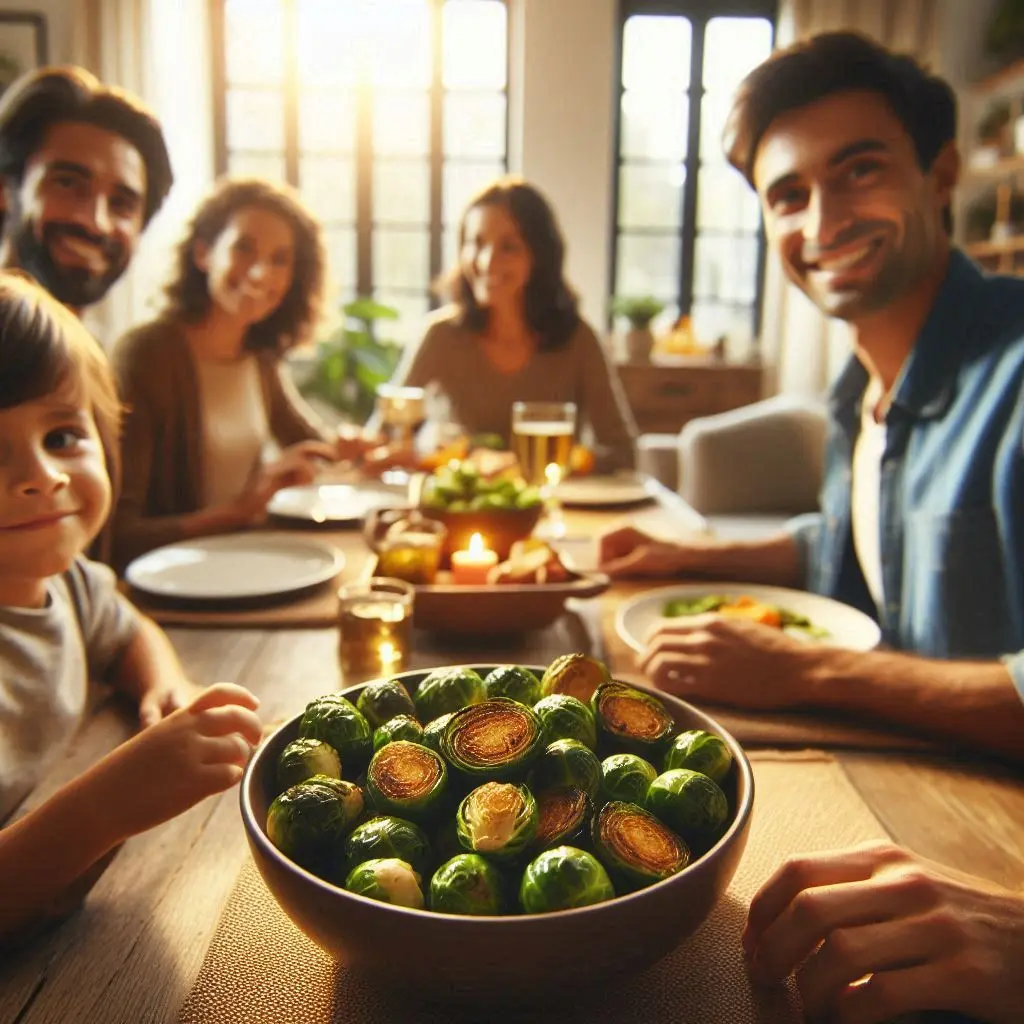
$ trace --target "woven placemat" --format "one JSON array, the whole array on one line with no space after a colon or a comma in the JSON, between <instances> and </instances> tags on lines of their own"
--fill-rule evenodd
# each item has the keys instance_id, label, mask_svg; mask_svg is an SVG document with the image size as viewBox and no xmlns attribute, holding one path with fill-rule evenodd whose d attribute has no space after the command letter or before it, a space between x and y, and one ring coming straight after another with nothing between
<instances>
[{"instance_id":1,"label":"woven placemat","mask_svg":"<svg viewBox=\"0 0 1024 1024\"><path fill-rule=\"evenodd\" d=\"M463 1009L421 1010L343 970L293 926L268 891L251 861L243 868L194 985L180 1014L179 1024L456 1024L517 1021L600 1024L797 1024L803 1017L791 986L755 990L749 981L739 941L751 896L787 855L826 849L886 836L884 829L853 788L837 763L822 753L787 754L764 751L752 756L756 785L755 809L747 848L730 889L700 930L659 964L586 1000L547 1011L539 1008L518 1016L505 1007L488 1007L472 1013Z\"/></svg>"}]
</instances>

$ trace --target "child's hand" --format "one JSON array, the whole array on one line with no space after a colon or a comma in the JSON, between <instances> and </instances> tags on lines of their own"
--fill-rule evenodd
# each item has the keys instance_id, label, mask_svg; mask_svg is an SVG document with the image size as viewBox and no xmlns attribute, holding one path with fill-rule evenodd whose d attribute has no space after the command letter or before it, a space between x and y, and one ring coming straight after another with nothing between
<instances>
[{"instance_id":1,"label":"child's hand","mask_svg":"<svg viewBox=\"0 0 1024 1024\"><path fill-rule=\"evenodd\" d=\"M203 688L186 679L182 678L167 682L163 682L144 693L140 700L138 710L140 725L144 729L154 725L175 711L187 706L203 692Z\"/></svg>"},{"instance_id":2,"label":"child's hand","mask_svg":"<svg viewBox=\"0 0 1024 1024\"><path fill-rule=\"evenodd\" d=\"M229 683L219 683L201 692L188 706L175 711L122 745L96 766L98 812L110 818L115 831L122 839L153 827L173 817L214 793L227 789L239 781L254 747L261 741L262 725L254 712L260 701L245 688Z\"/></svg>"}]
</instances>

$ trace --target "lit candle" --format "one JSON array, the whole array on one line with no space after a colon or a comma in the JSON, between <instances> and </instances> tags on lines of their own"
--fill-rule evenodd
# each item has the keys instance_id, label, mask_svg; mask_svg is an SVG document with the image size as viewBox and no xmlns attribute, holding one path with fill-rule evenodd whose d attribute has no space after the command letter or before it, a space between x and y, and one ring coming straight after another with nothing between
<instances>
[{"instance_id":1,"label":"lit candle","mask_svg":"<svg viewBox=\"0 0 1024 1024\"><path fill-rule=\"evenodd\" d=\"M466 550L454 551L451 555L451 581L456 584L477 585L486 584L488 572L497 564L497 553L486 548L481 533L474 533Z\"/></svg>"}]
</instances>

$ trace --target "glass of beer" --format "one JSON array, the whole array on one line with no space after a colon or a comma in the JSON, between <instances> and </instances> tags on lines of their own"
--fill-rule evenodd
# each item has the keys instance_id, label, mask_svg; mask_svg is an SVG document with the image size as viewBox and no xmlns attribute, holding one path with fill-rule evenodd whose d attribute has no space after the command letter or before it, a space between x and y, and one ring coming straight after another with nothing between
<instances>
[{"instance_id":1,"label":"glass of beer","mask_svg":"<svg viewBox=\"0 0 1024 1024\"><path fill-rule=\"evenodd\" d=\"M555 538L564 536L565 528L560 506L553 490L568 473L576 426L577 408L574 402L514 402L512 416L512 443L522 475L528 483L538 487L545 504L545 515L535 532L539 537Z\"/></svg>"},{"instance_id":2,"label":"glass of beer","mask_svg":"<svg viewBox=\"0 0 1024 1024\"><path fill-rule=\"evenodd\" d=\"M410 655L414 587L403 580L385 577L375 577L343 585L339 590L339 660L346 682L358 681L354 677L368 678L378 676L388 676L403 670Z\"/></svg>"}]
</instances>

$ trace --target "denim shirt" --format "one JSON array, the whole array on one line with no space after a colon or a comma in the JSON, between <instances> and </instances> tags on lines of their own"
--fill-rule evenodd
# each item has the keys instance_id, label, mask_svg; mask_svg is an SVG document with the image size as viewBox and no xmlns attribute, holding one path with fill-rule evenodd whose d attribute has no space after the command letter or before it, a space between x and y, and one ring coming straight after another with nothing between
<instances>
[{"instance_id":1,"label":"denim shirt","mask_svg":"<svg viewBox=\"0 0 1024 1024\"><path fill-rule=\"evenodd\" d=\"M881 463L879 519L884 602L877 607L867 591L853 545L851 522L851 466L867 372L855 358L846 366L830 395L830 419L819 513L793 520L789 528L800 549L806 588L866 610L879 621L885 642L893 648L938 658L1003 659L1024 697L1024 304L1024 280L986 275L961 252L954 251L935 303L893 389L894 398L886 418L887 440Z\"/></svg>"}]
</instances>

